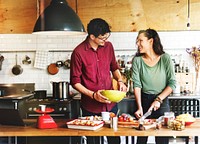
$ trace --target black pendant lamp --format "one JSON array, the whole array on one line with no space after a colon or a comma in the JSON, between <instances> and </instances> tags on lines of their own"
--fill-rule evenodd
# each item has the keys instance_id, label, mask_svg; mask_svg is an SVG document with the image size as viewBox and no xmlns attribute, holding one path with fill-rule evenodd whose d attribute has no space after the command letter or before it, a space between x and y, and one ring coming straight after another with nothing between
<instances>
[{"instance_id":1,"label":"black pendant lamp","mask_svg":"<svg viewBox=\"0 0 200 144\"><path fill-rule=\"evenodd\" d=\"M68 4L66 1L67 0L52 0L50 4L43 12L38 18L34 27L33 34L54 34L58 35L62 34L67 35L72 35L85 34L85 30L83 25L80 19L76 13L74 11Z\"/></svg>"}]
</instances>

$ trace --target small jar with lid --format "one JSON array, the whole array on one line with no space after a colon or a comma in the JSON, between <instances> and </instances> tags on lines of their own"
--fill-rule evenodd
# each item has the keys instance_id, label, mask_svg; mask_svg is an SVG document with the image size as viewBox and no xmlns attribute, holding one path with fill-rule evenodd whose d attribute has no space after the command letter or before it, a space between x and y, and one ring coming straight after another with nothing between
<instances>
[{"instance_id":1,"label":"small jar with lid","mask_svg":"<svg viewBox=\"0 0 200 144\"><path fill-rule=\"evenodd\" d=\"M164 115L164 125L168 127L169 129L171 126L171 122L175 119L175 115L174 112L165 112Z\"/></svg>"}]
</instances>

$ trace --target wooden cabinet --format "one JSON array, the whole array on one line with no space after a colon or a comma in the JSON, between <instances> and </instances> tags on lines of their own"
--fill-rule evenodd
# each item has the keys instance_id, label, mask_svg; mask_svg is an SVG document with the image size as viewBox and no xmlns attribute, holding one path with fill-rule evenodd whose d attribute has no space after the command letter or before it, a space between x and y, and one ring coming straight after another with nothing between
<instances>
[{"instance_id":1,"label":"wooden cabinet","mask_svg":"<svg viewBox=\"0 0 200 144\"><path fill-rule=\"evenodd\" d=\"M112 1L106 0L77 0L77 4L75 0L67 0L68 4L74 9L79 16L86 29L88 23L91 19L99 17L105 19L110 25L112 31L117 32L127 32L138 31L142 29L153 28L159 31L176 30L187 30L188 14L188 0L116 0ZM37 18L37 14L41 12L47 6L48 6L51 0L18 0L17 2L13 2L13 0L0 0L0 33L32 33L35 22ZM189 13L191 30L200 30L200 15L198 14L200 5L200 1L196 0L192 0L190 3L190 9Z\"/></svg>"}]
</instances>

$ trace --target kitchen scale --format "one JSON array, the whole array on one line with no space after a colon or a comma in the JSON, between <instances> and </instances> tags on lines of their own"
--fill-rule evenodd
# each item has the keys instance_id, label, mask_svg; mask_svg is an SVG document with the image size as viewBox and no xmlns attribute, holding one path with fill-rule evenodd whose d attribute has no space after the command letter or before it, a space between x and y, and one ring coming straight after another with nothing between
<instances>
[{"instance_id":1,"label":"kitchen scale","mask_svg":"<svg viewBox=\"0 0 200 144\"><path fill-rule=\"evenodd\" d=\"M36 112L41 114L42 115L38 117L37 122L37 127L41 129L52 128L57 128L57 125L54 120L48 113L50 113L54 111L54 109L50 108L42 107L41 105L41 109L34 110L36 111Z\"/></svg>"}]
</instances>

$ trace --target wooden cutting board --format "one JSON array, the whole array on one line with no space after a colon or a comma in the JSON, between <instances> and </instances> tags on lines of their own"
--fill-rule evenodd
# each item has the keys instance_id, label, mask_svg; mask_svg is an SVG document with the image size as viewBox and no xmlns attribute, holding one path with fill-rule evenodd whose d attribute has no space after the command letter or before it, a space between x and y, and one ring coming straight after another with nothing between
<instances>
[{"instance_id":1,"label":"wooden cutting board","mask_svg":"<svg viewBox=\"0 0 200 144\"><path fill-rule=\"evenodd\" d=\"M131 122L124 122L118 121L118 126L121 127L138 127L139 125L138 121L136 120L135 120Z\"/></svg>"},{"instance_id":2,"label":"wooden cutting board","mask_svg":"<svg viewBox=\"0 0 200 144\"><path fill-rule=\"evenodd\" d=\"M124 122L118 121L118 126L121 127L138 127L139 125L139 124L138 120L134 120L131 122ZM155 119L145 119L145 121L144 126L151 125L155 122Z\"/></svg>"}]
</instances>

